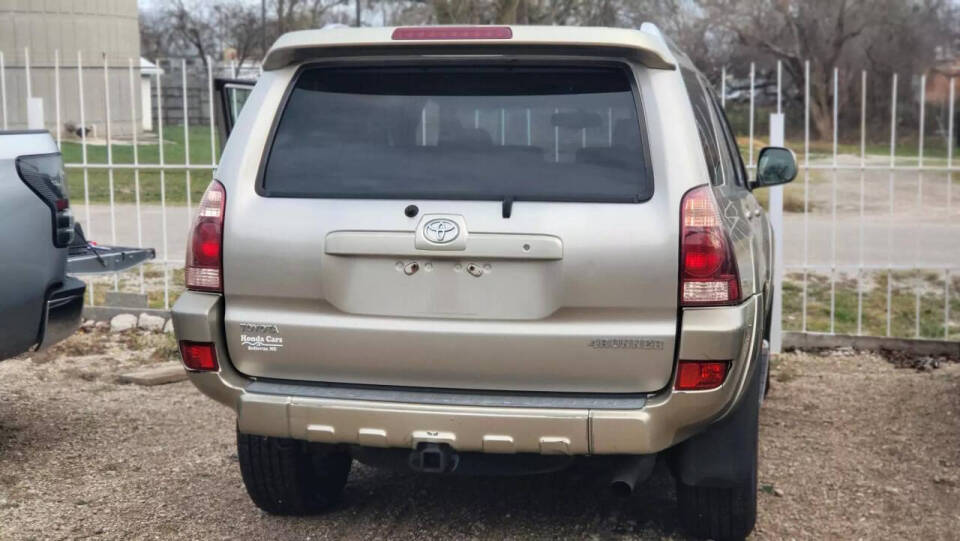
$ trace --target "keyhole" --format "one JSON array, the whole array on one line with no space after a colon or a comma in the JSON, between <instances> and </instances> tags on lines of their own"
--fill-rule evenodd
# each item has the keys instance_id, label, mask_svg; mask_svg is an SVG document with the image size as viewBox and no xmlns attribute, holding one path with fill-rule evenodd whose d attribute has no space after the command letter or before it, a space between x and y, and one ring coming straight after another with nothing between
<instances>
[{"instance_id":1,"label":"keyhole","mask_svg":"<svg viewBox=\"0 0 960 541\"><path fill-rule=\"evenodd\" d=\"M467 265L466 269L468 273L475 277L479 277L484 273L483 269L479 265L471 263Z\"/></svg>"}]
</instances>

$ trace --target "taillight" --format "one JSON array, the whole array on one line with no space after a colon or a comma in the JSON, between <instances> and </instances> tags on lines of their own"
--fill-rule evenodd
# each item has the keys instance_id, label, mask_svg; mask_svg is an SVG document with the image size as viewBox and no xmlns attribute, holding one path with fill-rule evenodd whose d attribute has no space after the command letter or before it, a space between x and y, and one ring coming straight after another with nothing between
<instances>
[{"instance_id":1,"label":"taillight","mask_svg":"<svg viewBox=\"0 0 960 541\"><path fill-rule=\"evenodd\" d=\"M689 361L679 360L675 386L675 390L706 390L716 388L723 384L726 375L728 363L724 361Z\"/></svg>"},{"instance_id":2,"label":"taillight","mask_svg":"<svg viewBox=\"0 0 960 541\"><path fill-rule=\"evenodd\" d=\"M427 27L403 27L395 29L392 34L392 40L456 40L479 39L511 39L513 35L510 26L429 26Z\"/></svg>"},{"instance_id":3,"label":"taillight","mask_svg":"<svg viewBox=\"0 0 960 541\"><path fill-rule=\"evenodd\" d=\"M723 226L717 204L709 186L702 186L691 190L684 195L681 206L680 306L701 306L733 304L740 300L740 292L738 270L729 238Z\"/></svg>"},{"instance_id":4,"label":"taillight","mask_svg":"<svg viewBox=\"0 0 960 541\"><path fill-rule=\"evenodd\" d=\"M62 156L58 153L24 156L18 157L15 163L19 176L28 187L39 196L52 213L53 245L61 248L69 246L74 237L74 219L69 208L68 192L65 173L63 167Z\"/></svg>"},{"instance_id":5,"label":"taillight","mask_svg":"<svg viewBox=\"0 0 960 541\"><path fill-rule=\"evenodd\" d=\"M202 342L180 341L179 346L183 363L188 370L195 371L218 371L218 363L214 343Z\"/></svg>"},{"instance_id":6,"label":"taillight","mask_svg":"<svg viewBox=\"0 0 960 541\"><path fill-rule=\"evenodd\" d=\"M225 189L218 181L212 180L202 198L188 241L185 268L185 279L186 289L213 292L222 292L222 243L225 202Z\"/></svg>"}]
</instances>

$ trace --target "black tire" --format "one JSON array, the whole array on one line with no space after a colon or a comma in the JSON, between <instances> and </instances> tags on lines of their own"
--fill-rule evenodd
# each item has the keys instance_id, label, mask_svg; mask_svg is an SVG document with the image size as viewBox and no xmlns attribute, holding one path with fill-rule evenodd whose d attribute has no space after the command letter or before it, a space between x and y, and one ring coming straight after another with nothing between
<instances>
[{"instance_id":1,"label":"black tire","mask_svg":"<svg viewBox=\"0 0 960 541\"><path fill-rule=\"evenodd\" d=\"M757 505L757 491L756 474L749 484L737 487L690 486L677 482L677 493L681 521L688 532L698 537L721 541L725 540L744 539L753 529L756 521Z\"/></svg>"},{"instance_id":2,"label":"black tire","mask_svg":"<svg viewBox=\"0 0 960 541\"><path fill-rule=\"evenodd\" d=\"M338 500L346 483L352 463L350 455L345 451L325 446L318 446L297 440L244 434L237 430L238 457L243 481L251 500L261 509L271 514L284 515L307 515L317 513L329 507Z\"/></svg>"}]
</instances>

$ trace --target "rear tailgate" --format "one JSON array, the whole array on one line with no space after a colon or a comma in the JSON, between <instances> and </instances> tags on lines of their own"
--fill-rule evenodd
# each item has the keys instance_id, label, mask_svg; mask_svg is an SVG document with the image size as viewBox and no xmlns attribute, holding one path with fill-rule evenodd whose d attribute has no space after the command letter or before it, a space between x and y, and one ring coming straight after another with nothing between
<instances>
[{"instance_id":1,"label":"rear tailgate","mask_svg":"<svg viewBox=\"0 0 960 541\"><path fill-rule=\"evenodd\" d=\"M665 387L672 373L677 323L678 208L667 194L655 194L636 82L626 65L608 62L538 63L420 65L304 69L276 128L269 156L258 183L227 183L227 204L223 247L226 335L231 360L239 371L252 376L306 381L444 388L571 392L651 392Z\"/></svg>"}]
</instances>

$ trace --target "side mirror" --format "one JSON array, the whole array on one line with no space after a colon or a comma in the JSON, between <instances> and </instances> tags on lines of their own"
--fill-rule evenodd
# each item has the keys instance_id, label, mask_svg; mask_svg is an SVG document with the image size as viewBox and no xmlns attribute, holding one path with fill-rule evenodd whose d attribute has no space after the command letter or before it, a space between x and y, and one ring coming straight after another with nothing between
<instances>
[{"instance_id":1,"label":"side mirror","mask_svg":"<svg viewBox=\"0 0 960 541\"><path fill-rule=\"evenodd\" d=\"M785 184L791 181L796 177L798 170L795 155L791 150L783 147L764 147L759 153L756 177L753 187L766 187Z\"/></svg>"}]
</instances>

